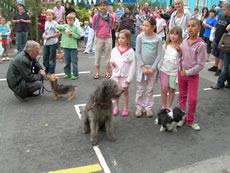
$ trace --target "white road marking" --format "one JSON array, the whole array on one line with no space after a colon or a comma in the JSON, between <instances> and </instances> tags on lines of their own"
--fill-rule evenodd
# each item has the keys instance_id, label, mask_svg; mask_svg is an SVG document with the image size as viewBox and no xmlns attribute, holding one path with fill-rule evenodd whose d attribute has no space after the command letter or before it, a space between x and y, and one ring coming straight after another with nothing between
<instances>
[{"instance_id":1,"label":"white road marking","mask_svg":"<svg viewBox=\"0 0 230 173\"><path fill-rule=\"evenodd\" d=\"M205 91L210 90L212 90L212 88L204 88L203 90Z\"/></svg>"},{"instance_id":2,"label":"white road marking","mask_svg":"<svg viewBox=\"0 0 230 173\"><path fill-rule=\"evenodd\" d=\"M98 146L94 146L93 148L100 163L105 173L111 173L111 172L105 160L103 155L102 155L101 151ZM74 105L76 112L79 118L80 120L81 118L81 113L80 108L81 106L85 106L87 104L76 104L78 105Z\"/></svg>"}]
</instances>

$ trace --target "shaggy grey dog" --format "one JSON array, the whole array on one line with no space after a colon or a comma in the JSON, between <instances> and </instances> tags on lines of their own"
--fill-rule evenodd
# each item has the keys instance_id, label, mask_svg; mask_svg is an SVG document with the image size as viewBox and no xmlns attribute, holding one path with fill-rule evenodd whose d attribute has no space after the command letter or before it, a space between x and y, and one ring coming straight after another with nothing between
<instances>
[{"instance_id":1,"label":"shaggy grey dog","mask_svg":"<svg viewBox=\"0 0 230 173\"><path fill-rule=\"evenodd\" d=\"M113 108L112 99L119 98L120 96L124 91L124 89L119 86L116 81L115 81L111 79L106 79L101 83L90 97L87 104L85 109L82 115L81 121L82 125L82 132L84 133L88 133L90 132L91 139L90 139L92 144L95 145L98 143L98 132L100 127L104 126L105 128L108 139L112 141L116 141L116 137L114 131L112 120L112 116Z\"/></svg>"}]
</instances>

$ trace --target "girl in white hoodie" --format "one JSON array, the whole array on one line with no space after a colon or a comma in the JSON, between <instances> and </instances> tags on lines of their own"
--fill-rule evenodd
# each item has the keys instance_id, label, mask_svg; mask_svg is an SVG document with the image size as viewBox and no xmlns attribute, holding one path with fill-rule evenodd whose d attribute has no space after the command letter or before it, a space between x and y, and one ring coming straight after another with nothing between
<instances>
[{"instance_id":1,"label":"girl in white hoodie","mask_svg":"<svg viewBox=\"0 0 230 173\"><path fill-rule=\"evenodd\" d=\"M172 112L172 105L175 95L175 91L177 87L177 78L179 59L179 54L178 50L180 45L182 41L182 31L181 27L177 26L174 26L170 31L168 34L167 39L162 51L162 58L159 64L160 75L161 93L162 106L161 109L168 109ZM166 108L167 103L167 93L169 92L168 102L168 106Z\"/></svg>"},{"instance_id":2,"label":"girl in white hoodie","mask_svg":"<svg viewBox=\"0 0 230 173\"><path fill-rule=\"evenodd\" d=\"M124 117L128 116L129 111L128 108L128 102L129 98L128 91L129 86L134 76L135 72L135 55L134 51L131 47L131 32L125 29L120 31L117 39L118 45L117 47L113 48L111 55L111 58L110 63L112 67L112 79L118 82L119 85L124 88L124 108L122 114L123 118ZM115 99L115 107L113 111L114 116L118 115L119 111L119 99Z\"/></svg>"}]
</instances>

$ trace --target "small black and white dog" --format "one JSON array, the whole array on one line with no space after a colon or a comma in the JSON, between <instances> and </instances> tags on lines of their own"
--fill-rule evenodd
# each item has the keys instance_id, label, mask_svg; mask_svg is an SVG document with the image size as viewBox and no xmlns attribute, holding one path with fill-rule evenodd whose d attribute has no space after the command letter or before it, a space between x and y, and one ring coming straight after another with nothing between
<instances>
[{"instance_id":1,"label":"small black and white dog","mask_svg":"<svg viewBox=\"0 0 230 173\"><path fill-rule=\"evenodd\" d=\"M158 117L155 121L155 124L160 124L161 126L160 131L163 132L166 130L170 131L177 132L177 126L181 126L180 127L183 125L185 116L185 112L181 109L179 107L175 107L172 112L168 109L163 109L158 113Z\"/></svg>"}]
</instances>

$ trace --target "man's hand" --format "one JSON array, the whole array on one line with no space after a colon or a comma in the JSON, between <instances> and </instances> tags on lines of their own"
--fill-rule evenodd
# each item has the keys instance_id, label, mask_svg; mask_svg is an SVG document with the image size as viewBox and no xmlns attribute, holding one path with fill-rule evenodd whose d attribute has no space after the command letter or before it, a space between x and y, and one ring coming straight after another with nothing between
<instances>
[{"instance_id":1,"label":"man's hand","mask_svg":"<svg viewBox=\"0 0 230 173\"><path fill-rule=\"evenodd\" d=\"M145 75L149 75L148 67L147 69L145 66L141 66L142 70L142 71Z\"/></svg>"},{"instance_id":2,"label":"man's hand","mask_svg":"<svg viewBox=\"0 0 230 173\"><path fill-rule=\"evenodd\" d=\"M149 75L150 74L151 74L155 72L157 70L150 68L148 70Z\"/></svg>"},{"instance_id":3,"label":"man's hand","mask_svg":"<svg viewBox=\"0 0 230 173\"><path fill-rule=\"evenodd\" d=\"M39 72L39 74L40 74L44 77L46 77L46 75L45 71L41 69Z\"/></svg>"}]
</instances>

